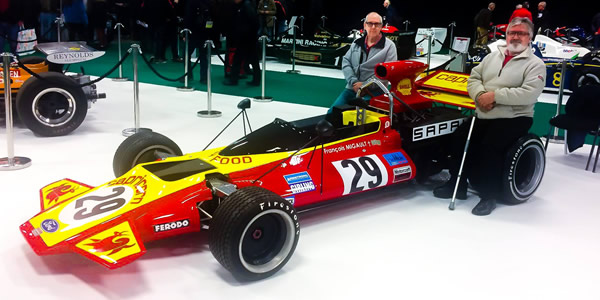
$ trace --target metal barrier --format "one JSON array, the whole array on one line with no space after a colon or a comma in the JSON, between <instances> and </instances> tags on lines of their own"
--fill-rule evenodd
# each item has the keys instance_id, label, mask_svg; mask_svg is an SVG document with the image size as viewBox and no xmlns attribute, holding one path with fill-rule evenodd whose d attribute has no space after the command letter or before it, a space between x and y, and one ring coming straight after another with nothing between
<instances>
[{"instance_id":1,"label":"metal barrier","mask_svg":"<svg viewBox=\"0 0 600 300\"><path fill-rule=\"evenodd\" d=\"M184 81L184 86L182 87L178 87L177 90L180 91L185 92L189 92L194 90L194 88L188 86L188 80L189 58L189 34L192 34L191 30L185 28L179 33L184 33L185 35L185 44L184 49L185 47L184 62L184 71L186 75L185 74Z\"/></svg>"},{"instance_id":2,"label":"metal barrier","mask_svg":"<svg viewBox=\"0 0 600 300\"><path fill-rule=\"evenodd\" d=\"M16 57L10 53L2 53L3 61L3 76L4 88L5 106L7 141L7 157L0 158L0 170L5 171L24 169L31 165L31 158L14 156L14 146L13 123L12 101L10 71L10 67L11 61Z\"/></svg>"},{"instance_id":3,"label":"metal barrier","mask_svg":"<svg viewBox=\"0 0 600 300\"><path fill-rule=\"evenodd\" d=\"M300 70L296 70L296 61L295 63L296 57L296 33L299 28L298 26L294 24L292 27L293 29L293 37L292 56L292 69L290 70L286 70L287 73L296 74L298 74L302 72Z\"/></svg>"},{"instance_id":4,"label":"metal barrier","mask_svg":"<svg viewBox=\"0 0 600 300\"><path fill-rule=\"evenodd\" d=\"M118 50L119 63L122 59L121 38L121 28L124 28L124 25L121 23L117 23L113 29L117 29ZM128 81L128 78L123 77L122 65L120 63L119 66L119 76L111 80L119 82Z\"/></svg>"},{"instance_id":5,"label":"metal barrier","mask_svg":"<svg viewBox=\"0 0 600 300\"><path fill-rule=\"evenodd\" d=\"M264 35L259 38L262 40L262 56L261 89L261 96L257 96L253 98L255 101L260 102L271 102L273 99L273 97L265 96L265 90L266 68L266 46L267 36Z\"/></svg>"},{"instance_id":6,"label":"metal barrier","mask_svg":"<svg viewBox=\"0 0 600 300\"><path fill-rule=\"evenodd\" d=\"M211 64L212 56L211 51L213 47L214 49L214 44L212 40L206 40L204 47L207 48L207 79L207 110L200 111L196 112L198 117L209 118L214 118L219 117L223 114L220 111L212 110L212 99L211 76Z\"/></svg>"},{"instance_id":7,"label":"metal barrier","mask_svg":"<svg viewBox=\"0 0 600 300\"><path fill-rule=\"evenodd\" d=\"M133 58L133 72L134 94L134 121L135 127L133 128L124 129L122 132L122 135L127 137L139 132L146 131L151 131L151 129L145 128L140 128L140 121L139 98L139 89L138 66L138 62L137 58L138 54L142 54L139 44L132 44L130 49L128 51L132 52Z\"/></svg>"}]
</instances>

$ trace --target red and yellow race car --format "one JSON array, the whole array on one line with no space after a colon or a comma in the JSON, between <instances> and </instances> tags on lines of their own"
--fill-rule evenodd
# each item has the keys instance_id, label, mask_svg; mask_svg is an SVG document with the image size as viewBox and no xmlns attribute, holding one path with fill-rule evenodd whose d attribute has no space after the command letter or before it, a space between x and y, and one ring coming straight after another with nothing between
<instances>
[{"instance_id":1,"label":"red and yellow race car","mask_svg":"<svg viewBox=\"0 0 600 300\"><path fill-rule=\"evenodd\" d=\"M113 166L116 178L96 188L68 179L60 180L41 189L41 211L20 226L21 232L34 251L40 255L76 252L109 268L117 268L133 261L145 253L144 243L206 228L211 252L219 262L241 280L254 280L267 277L281 269L291 257L298 243L300 225L297 212L348 195L360 193L430 175L436 164L444 161L444 146L454 130L467 118L460 110L434 105L434 101L423 96L429 92L415 85L414 80L427 66L417 62L402 61L379 65L376 70L379 78L391 81L391 92L379 81L373 80L365 85L365 91L372 85L385 89L383 95L371 100L371 106L366 106L361 99L353 106L336 107L331 114L289 122L279 119L248 134L227 146L183 155L179 147L165 136L151 132L140 132L126 139L116 151ZM530 143L532 137L527 137L507 155L507 172L511 172L505 183L506 200L515 203L526 201L539 185L545 160L542 143ZM238 105L243 110L251 105L248 99Z\"/></svg>"}]
</instances>

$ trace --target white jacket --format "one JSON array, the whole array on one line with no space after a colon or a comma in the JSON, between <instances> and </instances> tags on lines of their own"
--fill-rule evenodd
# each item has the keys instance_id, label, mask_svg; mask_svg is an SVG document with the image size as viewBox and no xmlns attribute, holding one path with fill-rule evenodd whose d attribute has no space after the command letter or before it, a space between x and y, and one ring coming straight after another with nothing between
<instances>
[{"instance_id":1,"label":"white jacket","mask_svg":"<svg viewBox=\"0 0 600 300\"><path fill-rule=\"evenodd\" d=\"M495 51L487 55L477 67L473 68L467 84L467 90L470 96L474 101L481 94L485 92L495 92L495 107L487 112L482 112L478 106L476 110L477 117L483 119L512 118L524 116L533 117L535 104L545 85L546 67L542 60L533 54L530 47L509 61L502 67L506 51L506 46L498 46L499 51Z\"/></svg>"}]
</instances>

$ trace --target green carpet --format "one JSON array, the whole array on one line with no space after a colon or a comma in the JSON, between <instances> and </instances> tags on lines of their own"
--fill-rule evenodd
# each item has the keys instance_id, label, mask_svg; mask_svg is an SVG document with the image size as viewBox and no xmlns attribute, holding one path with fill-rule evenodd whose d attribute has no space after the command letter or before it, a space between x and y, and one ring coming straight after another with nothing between
<instances>
[{"instance_id":1,"label":"green carpet","mask_svg":"<svg viewBox=\"0 0 600 300\"><path fill-rule=\"evenodd\" d=\"M266 71L266 96L271 96L277 101L310 105L324 107L329 107L340 93L344 86L345 80L314 76L295 74L290 74L282 72ZM247 97L259 96L261 92L261 87L247 86L244 79L240 81L238 86L226 86L222 84L224 77L224 67L220 65L212 65L212 92ZM118 50L116 45L112 44L106 51L105 55L93 61L70 66L69 70L78 72L83 68L86 74L100 76L104 74L118 62ZM535 109L535 117L531 132L540 135L547 135L549 128L548 120L556 113L556 105L547 103L537 103ZM139 56L139 70L138 74L140 82L167 86L178 87L184 85L180 82L166 81L155 75ZM164 64L152 64L161 75L170 78L180 77L184 72L183 63L168 62ZM131 55L123 65L123 76L133 78ZM189 85L197 90L206 91L206 85L200 83L196 80L190 80ZM199 79L199 65L194 70L195 79ZM129 42L123 42L123 54L129 47ZM118 77L118 71L114 71L109 77ZM591 144L591 137L586 141ZM149 54L144 54L149 58Z\"/></svg>"}]
</instances>

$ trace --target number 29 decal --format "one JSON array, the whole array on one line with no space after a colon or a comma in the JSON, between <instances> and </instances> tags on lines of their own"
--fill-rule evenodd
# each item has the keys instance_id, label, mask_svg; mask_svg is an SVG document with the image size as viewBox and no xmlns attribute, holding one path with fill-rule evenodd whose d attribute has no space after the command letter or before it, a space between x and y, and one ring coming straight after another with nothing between
<instances>
[{"instance_id":1,"label":"number 29 decal","mask_svg":"<svg viewBox=\"0 0 600 300\"><path fill-rule=\"evenodd\" d=\"M354 193L371 189L386 185L388 181L388 175L386 167L375 154L370 155L332 162L332 163L342 178L344 185L344 190L343 195Z\"/></svg>"},{"instance_id":2,"label":"number 29 decal","mask_svg":"<svg viewBox=\"0 0 600 300\"><path fill-rule=\"evenodd\" d=\"M59 215L59 220L64 224L68 226L60 231L66 231L109 216L126 205L133 197L134 191L130 186L117 185L109 187L103 187L85 195L85 196L74 201L65 206Z\"/></svg>"}]
</instances>

